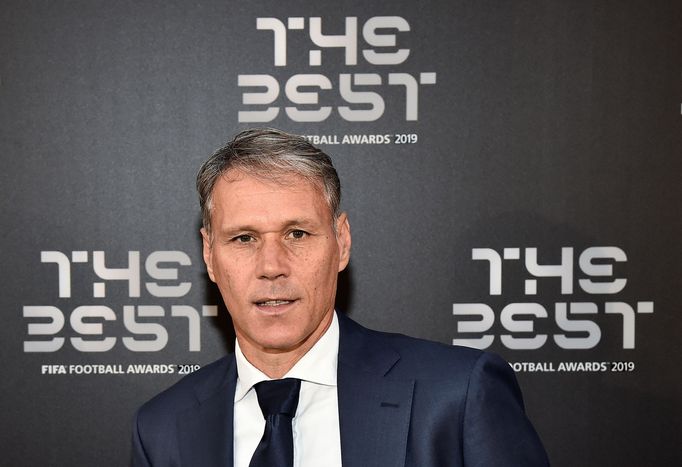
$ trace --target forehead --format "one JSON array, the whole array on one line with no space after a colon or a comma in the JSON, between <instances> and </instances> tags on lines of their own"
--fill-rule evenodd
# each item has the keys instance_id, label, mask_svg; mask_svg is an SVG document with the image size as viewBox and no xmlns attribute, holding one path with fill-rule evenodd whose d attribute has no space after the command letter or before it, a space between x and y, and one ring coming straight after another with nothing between
<instances>
[{"instance_id":1,"label":"forehead","mask_svg":"<svg viewBox=\"0 0 682 467\"><path fill-rule=\"evenodd\" d=\"M326 220L332 218L321 186L295 174L283 174L272 177L258 176L235 170L230 170L217 179L212 195L211 219L222 224L229 224L249 222L282 220L284 222L300 218Z\"/></svg>"}]
</instances>

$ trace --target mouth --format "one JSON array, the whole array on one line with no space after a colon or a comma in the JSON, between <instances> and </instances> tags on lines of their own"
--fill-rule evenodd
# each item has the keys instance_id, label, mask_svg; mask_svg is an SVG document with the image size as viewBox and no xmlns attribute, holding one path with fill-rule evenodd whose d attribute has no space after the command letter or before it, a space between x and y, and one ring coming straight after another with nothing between
<instances>
[{"instance_id":1,"label":"mouth","mask_svg":"<svg viewBox=\"0 0 682 467\"><path fill-rule=\"evenodd\" d=\"M253 301L255 306L261 313L265 313L267 315L279 315L285 313L299 300L295 298L271 297L260 297Z\"/></svg>"},{"instance_id":2,"label":"mouth","mask_svg":"<svg viewBox=\"0 0 682 467\"><path fill-rule=\"evenodd\" d=\"M287 305L294 302L294 300L278 299L266 299L268 300L256 301L255 304L259 307L276 307L280 306Z\"/></svg>"}]
</instances>

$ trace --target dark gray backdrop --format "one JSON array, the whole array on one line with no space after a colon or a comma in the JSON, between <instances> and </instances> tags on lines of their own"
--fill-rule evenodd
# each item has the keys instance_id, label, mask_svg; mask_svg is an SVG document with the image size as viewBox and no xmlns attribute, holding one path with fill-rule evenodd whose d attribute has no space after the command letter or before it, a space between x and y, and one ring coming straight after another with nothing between
<instances>
[{"instance_id":1,"label":"dark gray backdrop","mask_svg":"<svg viewBox=\"0 0 682 467\"><path fill-rule=\"evenodd\" d=\"M384 7L366 2L186 1L8 1L0 11L0 124L2 244L2 463L8 465L127 465L130 424L135 407L179 378L183 365L208 364L233 346L225 309L213 318L210 307L221 303L204 272L200 251L198 204L192 186L199 163L241 128L268 125L341 143L344 135L388 135L388 144L322 144L339 169L354 236L351 266L343 276L338 307L365 325L442 341L493 336L492 349L516 365L529 412L555 465L680 465L681 409L680 222L682 130L682 16L679 2L450 1L396 2ZM372 74L379 85L353 84L354 92L377 92L386 108L374 121L348 122L336 108L371 109L371 104L348 104L340 91L340 74ZM321 17L323 35L344 35L346 17L357 17L356 47L348 35L344 43L357 52L357 64L348 63L344 49L318 46L310 40L311 17ZM333 89L299 88L318 93L319 103L292 103L286 93L286 81L298 74L324 75ZM273 103L254 105L243 95L265 89L239 87L239 75L265 75L280 84ZM378 35L395 34L396 46L378 47L362 28L372 17L401 17L410 30L376 29ZM616 247L627 259L596 259L593 264L613 269L602 278L580 266L580 254L592 247ZM287 65L275 66L273 31L256 28L258 18L277 18L287 33ZM501 256L501 294L491 294L488 261L472 259L472 250L487 248ZM524 263L535 247L539 265L559 265L572 291L562 290L559 277L535 277ZM406 87L388 82L407 73L414 78L418 94L418 118L406 118ZM456 310L492 310L494 323L465 334L468 318L452 313ZM389 65L370 64L361 51L371 49L387 53L409 48L407 60ZM313 110L330 105L331 116L319 122L295 122L284 109ZM611 282L618 277L628 283L613 293L587 293L578 280ZM239 112L279 107L279 115L268 123L240 121ZM155 297L146 284L175 286L190 282L191 290L176 297ZM179 251L192 265L165 262L145 264L157 251ZM104 252L104 264L130 280L117 280L94 268L96 251ZM70 273L70 294L61 297L56 256ZM564 349L554 337L563 334L579 345L592 337L591 349ZM545 336L548 341L534 349L510 349L510 343ZM34 343L64 339L59 350L36 352ZM575 304L568 327L556 311L568 303ZM170 365L128 374L132 364ZM502 309L514 302L519 313L504 322ZM101 351L82 351L74 338L90 342ZM309 51L320 50L321 65L311 65ZM126 323L124 307L131 307L136 324ZM525 289L526 280L535 280L536 294ZM571 248L571 257L562 262L562 248ZM109 374L77 374L89 369Z\"/></svg>"}]
</instances>

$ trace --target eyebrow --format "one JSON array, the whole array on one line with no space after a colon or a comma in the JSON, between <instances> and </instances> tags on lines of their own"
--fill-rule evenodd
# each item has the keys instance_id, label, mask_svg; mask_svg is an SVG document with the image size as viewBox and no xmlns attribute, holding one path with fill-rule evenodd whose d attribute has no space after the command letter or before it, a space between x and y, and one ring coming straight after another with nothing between
<instances>
[{"instance_id":1,"label":"eyebrow","mask_svg":"<svg viewBox=\"0 0 682 467\"><path fill-rule=\"evenodd\" d=\"M275 228L276 231L280 231L295 227L308 228L315 227L317 222L310 218L299 218L286 221L282 224ZM261 230L252 224L244 224L240 225L228 226L224 229L219 229L217 233L224 235L230 235L239 232L258 232Z\"/></svg>"}]
</instances>

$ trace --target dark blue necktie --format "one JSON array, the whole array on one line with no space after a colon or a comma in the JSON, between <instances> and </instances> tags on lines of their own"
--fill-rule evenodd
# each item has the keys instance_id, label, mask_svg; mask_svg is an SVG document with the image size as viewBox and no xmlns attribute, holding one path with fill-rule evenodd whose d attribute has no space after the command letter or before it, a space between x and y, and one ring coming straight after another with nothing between
<instances>
[{"instance_id":1,"label":"dark blue necktie","mask_svg":"<svg viewBox=\"0 0 682 467\"><path fill-rule=\"evenodd\" d=\"M266 422L263 437L258 445L248 467L293 467L293 443L292 420L295 415L298 403L301 380L292 378L264 381L255 385L259 403Z\"/></svg>"}]
</instances>

